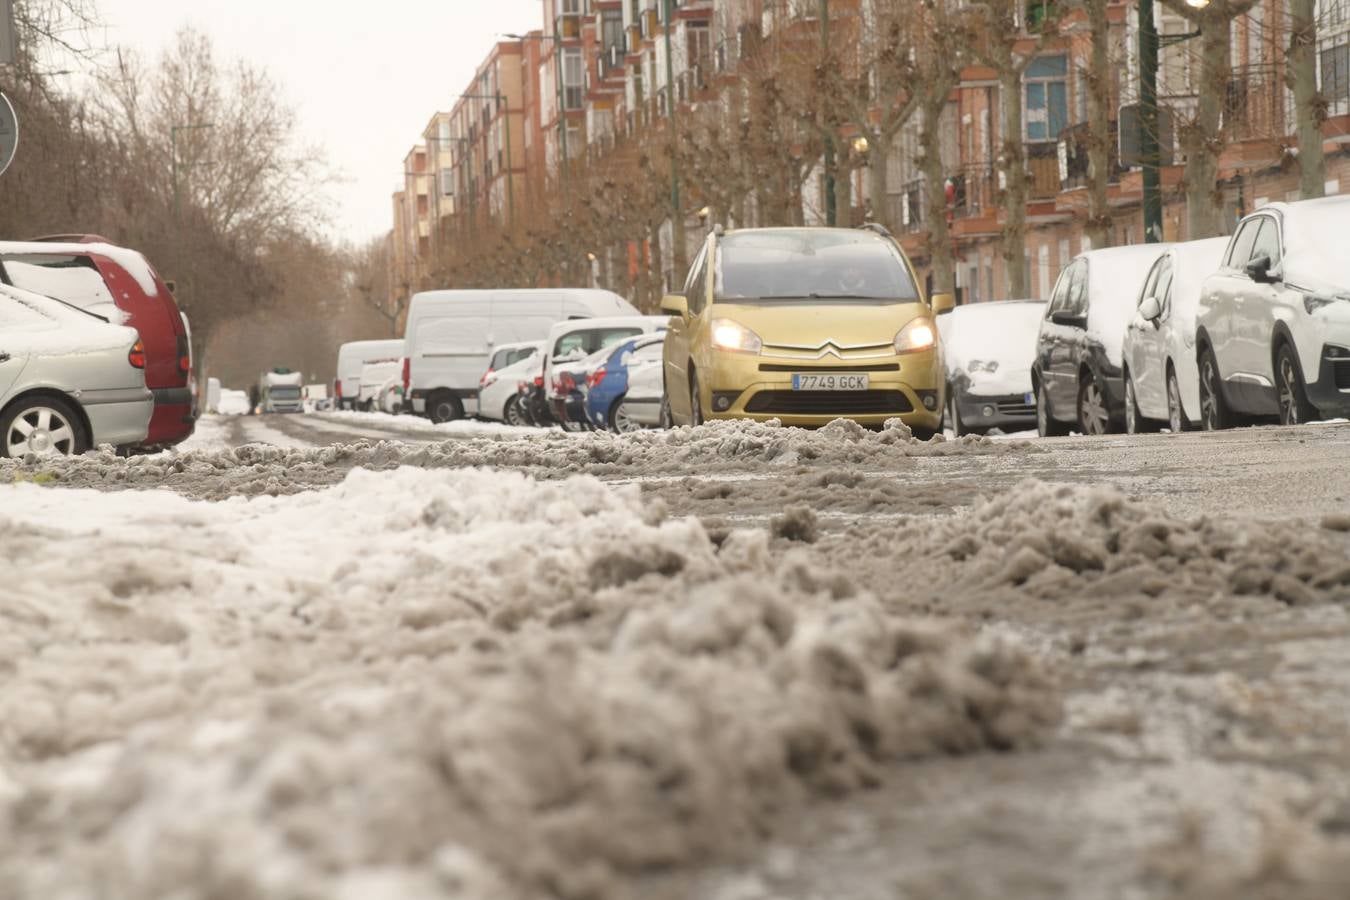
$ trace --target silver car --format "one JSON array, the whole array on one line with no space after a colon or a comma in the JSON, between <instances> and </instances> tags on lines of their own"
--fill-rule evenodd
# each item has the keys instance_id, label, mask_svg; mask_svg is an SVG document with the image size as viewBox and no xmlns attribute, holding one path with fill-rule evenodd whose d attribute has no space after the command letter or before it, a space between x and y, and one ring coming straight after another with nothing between
<instances>
[{"instance_id":1,"label":"silver car","mask_svg":"<svg viewBox=\"0 0 1350 900\"><path fill-rule=\"evenodd\" d=\"M0 284L0 457L80 454L100 444L125 445L144 441L153 409L153 395L145 386L143 349L137 332L62 302Z\"/></svg>"}]
</instances>

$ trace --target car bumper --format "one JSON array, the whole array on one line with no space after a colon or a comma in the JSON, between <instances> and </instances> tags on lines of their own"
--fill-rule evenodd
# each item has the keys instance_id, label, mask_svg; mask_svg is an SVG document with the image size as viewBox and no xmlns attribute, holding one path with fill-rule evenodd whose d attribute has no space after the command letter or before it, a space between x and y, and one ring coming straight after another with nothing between
<instances>
[{"instance_id":1,"label":"car bumper","mask_svg":"<svg viewBox=\"0 0 1350 900\"><path fill-rule=\"evenodd\" d=\"M969 394L958 392L956 400L962 424L967 427L980 428L1020 429L1036 427L1036 408L1033 394L1029 391L1023 394L993 396Z\"/></svg>"},{"instance_id":2,"label":"car bumper","mask_svg":"<svg viewBox=\"0 0 1350 900\"><path fill-rule=\"evenodd\" d=\"M1350 417L1350 328L1346 328L1344 343L1327 343L1322 346L1317 382L1306 385L1306 391L1309 401L1315 406L1322 417Z\"/></svg>"},{"instance_id":3,"label":"car bumper","mask_svg":"<svg viewBox=\"0 0 1350 900\"><path fill-rule=\"evenodd\" d=\"M119 446L140 444L147 441L153 416L159 411L149 390L110 391L86 391L81 394L80 401L91 428L91 442L93 446L108 444Z\"/></svg>"},{"instance_id":4,"label":"car bumper","mask_svg":"<svg viewBox=\"0 0 1350 900\"><path fill-rule=\"evenodd\" d=\"M196 418L193 413L191 401L181 402L166 402L162 400L159 391L154 391L153 412L147 434L143 441L144 445L158 447L171 446L186 440L194 431Z\"/></svg>"},{"instance_id":5,"label":"car bumper","mask_svg":"<svg viewBox=\"0 0 1350 900\"><path fill-rule=\"evenodd\" d=\"M710 419L780 420L784 425L805 426L823 425L837 418L848 418L865 425L879 425L895 417L912 426L935 429L941 425L943 381L939 356L936 350L859 361L842 361L833 367L816 361L799 365L787 360L740 354L714 352L710 371L700 374L704 392L703 403ZM867 391L793 391L792 375L796 373L864 374L868 375ZM764 371L765 366L773 366L775 371Z\"/></svg>"}]
</instances>

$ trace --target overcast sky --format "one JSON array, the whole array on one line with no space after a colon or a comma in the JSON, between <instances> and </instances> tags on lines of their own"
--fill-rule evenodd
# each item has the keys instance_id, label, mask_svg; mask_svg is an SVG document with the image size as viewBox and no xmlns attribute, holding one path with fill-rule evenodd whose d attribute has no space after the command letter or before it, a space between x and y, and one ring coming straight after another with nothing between
<instances>
[{"instance_id":1,"label":"overcast sky","mask_svg":"<svg viewBox=\"0 0 1350 900\"><path fill-rule=\"evenodd\" d=\"M109 46L129 46L154 59L179 28L190 25L211 36L221 61L239 57L266 68L282 86L301 119L304 142L321 146L344 182L333 189L337 237L361 240L383 232L391 226L390 197L401 181L402 159L436 110L450 107L500 32L521 32L542 26L541 0L185 0L96 0Z\"/></svg>"}]
</instances>

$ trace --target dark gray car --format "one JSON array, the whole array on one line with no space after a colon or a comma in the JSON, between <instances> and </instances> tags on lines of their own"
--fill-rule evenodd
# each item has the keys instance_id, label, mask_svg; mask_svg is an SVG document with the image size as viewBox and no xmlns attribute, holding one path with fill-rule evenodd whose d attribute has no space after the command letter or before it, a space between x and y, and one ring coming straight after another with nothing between
<instances>
[{"instance_id":1,"label":"dark gray car","mask_svg":"<svg viewBox=\"0 0 1350 900\"><path fill-rule=\"evenodd\" d=\"M119 446L137 443L145 439L153 409L153 396L144 383L144 350L135 331L59 301L7 286L0 286L0 456L79 454L104 443Z\"/></svg>"}]
</instances>

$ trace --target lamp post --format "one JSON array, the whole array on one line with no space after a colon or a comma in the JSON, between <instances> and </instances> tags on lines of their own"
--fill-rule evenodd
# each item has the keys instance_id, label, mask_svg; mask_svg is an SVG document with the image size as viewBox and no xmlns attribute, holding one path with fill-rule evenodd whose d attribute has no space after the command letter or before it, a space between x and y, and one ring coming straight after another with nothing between
<instances>
[{"instance_id":1,"label":"lamp post","mask_svg":"<svg viewBox=\"0 0 1350 900\"><path fill-rule=\"evenodd\" d=\"M179 181L179 169L177 145L179 132L214 128L214 123L171 124L171 172L174 206L175 221L181 221L181 195Z\"/></svg>"},{"instance_id":2,"label":"lamp post","mask_svg":"<svg viewBox=\"0 0 1350 900\"><path fill-rule=\"evenodd\" d=\"M1199 32L1160 38L1157 32L1153 12L1154 0L1139 0L1138 7L1139 28L1138 45L1140 64L1139 87L1140 91L1139 140L1142 183L1142 206L1145 243L1161 242L1163 235L1162 201L1160 180L1161 150L1159 143L1159 113L1157 87L1160 48L1198 36ZM1206 8L1211 0L1185 0L1188 6L1198 11Z\"/></svg>"},{"instance_id":3,"label":"lamp post","mask_svg":"<svg viewBox=\"0 0 1350 900\"><path fill-rule=\"evenodd\" d=\"M834 136L829 127L830 123L827 115L827 134L825 140L823 163L826 215L826 225L833 228L837 222L837 203L836 196ZM822 56L829 52L829 21L830 17L828 0L819 0L820 30L820 40Z\"/></svg>"},{"instance_id":4,"label":"lamp post","mask_svg":"<svg viewBox=\"0 0 1350 900\"><path fill-rule=\"evenodd\" d=\"M514 228L514 168L512 156L510 121L511 110L507 98L499 92L491 95L483 94L464 94L458 95L464 99L470 99L491 100L501 106L505 105L504 130L504 136L506 147L506 155L508 198L508 223L510 227Z\"/></svg>"}]
</instances>

